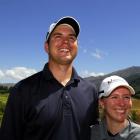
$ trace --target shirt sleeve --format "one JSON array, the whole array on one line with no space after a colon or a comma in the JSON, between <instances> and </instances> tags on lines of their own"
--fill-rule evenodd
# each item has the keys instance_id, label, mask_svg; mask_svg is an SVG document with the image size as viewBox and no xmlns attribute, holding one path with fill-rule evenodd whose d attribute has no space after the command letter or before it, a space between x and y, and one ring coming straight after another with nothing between
<instances>
[{"instance_id":1,"label":"shirt sleeve","mask_svg":"<svg viewBox=\"0 0 140 140\"><path fill-rule=\"evenodd\" d=\"M23 117L24 119L23 114L23 101L21 99L20 90L18 88L14 87L11 91L9 95L5 110L2 121L1 128L1 136L2 140L22 140L23 134L22 135L23 129L23 121L24 123Z\"/></svg>"}]
</instances>

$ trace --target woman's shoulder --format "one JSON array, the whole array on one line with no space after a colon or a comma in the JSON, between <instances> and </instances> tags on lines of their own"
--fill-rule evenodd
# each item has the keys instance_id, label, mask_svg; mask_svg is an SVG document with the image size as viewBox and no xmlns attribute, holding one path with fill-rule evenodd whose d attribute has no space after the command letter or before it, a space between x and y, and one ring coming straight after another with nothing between
<instances>
[{"instance_id":1,"label":"woman's shoulder","mask_svg":"<svg viewBox=\"0 0 140 140\"><path fill-rule=\"evenodd\" d=\"M95 124L89 127L91 127L91 130L98 129L100 128L100 124Z\"/></svg>"},{"instance_id":2,"label":"woman's shoulder","mask_svg":"<svg viewBox=\"0 0 140 140\"><path fill-rule=\"evenodd\" d=\"M131 121L129 121L129 123L128 127L125 128L124 131L123 130L121 134L120 132L121 137L126 138L128 140L139 140L140 138L140 125L135 123Z\"/></svg>"},{"instance_id":3,"label":"woman's shoulder","mask_svg":"<svg viewBox=\"0 0 140 140\"><path fill-rule=\"evenodd\" d=\"M97 140L95 139L101 140L99 139L100 137L100 124L94 124L96 125L92 125L91 128L91 139L89 140L95 140L93 139Z\"/></svg>"},{"instance_id":4,"label":"woman's shoulder","mask_svg":"<svg viewBox=\"0 0 140 140\"><path fill-rule=\"evenodd\" d=\"M136 123L132 122L131 123L131 130L135 131L133 130L135 130L139 131L140 134L140 132L140 125Z\"/></svg>"}]
</instances>

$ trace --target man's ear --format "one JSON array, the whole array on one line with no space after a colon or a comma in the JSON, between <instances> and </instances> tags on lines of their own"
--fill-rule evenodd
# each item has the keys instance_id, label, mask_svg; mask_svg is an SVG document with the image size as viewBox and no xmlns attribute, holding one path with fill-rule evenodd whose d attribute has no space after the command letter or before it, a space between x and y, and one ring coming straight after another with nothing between
<instances>
[{"instance_id":1,"label":"man's ear","mask_svg":"<svg viewBox=\"0 0 140 140\"><path fill-rule=\"evenodd\" d=\"M45 42L44 44L44 48L47 53L49 53L49 51L48 46L49 48L48 42Z\"/></svg>"}]
</instances>

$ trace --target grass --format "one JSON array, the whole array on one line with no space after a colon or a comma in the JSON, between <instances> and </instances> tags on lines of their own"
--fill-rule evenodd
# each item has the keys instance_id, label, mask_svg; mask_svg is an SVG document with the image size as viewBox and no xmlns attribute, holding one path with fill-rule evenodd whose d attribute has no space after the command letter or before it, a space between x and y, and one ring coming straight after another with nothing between
<instances>
[{"instance_id":1,"label":"grass","mask_svg":"<svg viewBox=\"0 0 140 140\"><path fill-rule=\"evenodd\" d=\"M133 121L140 124L140 99L137 99L133 98L132 100L133 104L131 114L133 116L132 119Z\"/></svg>"},{"instance_id":2,"label":"grass","mask_svg":"<svg viewBox=\"0 0 140 140\"><path fill-rule=\"evenodd\" d=\"M9 94L7 93L3 94L0 94L0 125L2 120L2 119L5 107L7 100Z\"/></svg>"}]
</instances>

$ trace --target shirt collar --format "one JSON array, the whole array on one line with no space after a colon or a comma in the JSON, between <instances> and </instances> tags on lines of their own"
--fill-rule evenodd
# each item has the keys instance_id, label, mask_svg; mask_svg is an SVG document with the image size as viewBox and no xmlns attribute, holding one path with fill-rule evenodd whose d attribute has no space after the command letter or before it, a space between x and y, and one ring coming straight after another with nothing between
<instances>
[{"instance_id":1,"label":"shirt collar","mask_svg":"<svg viewBox=\"0 0 140 140\"><path fill-rule=\"evenodd\" d=\"M51 71L49 70L48 63L46 63L43 70L43 76L44 76L46 80L51 80L55 79ZM75 81L79 82L80 80L80 78L76 71L74 67L72 69L72 74L70 82L71 81Z\"/></svg>"}]
</instances>

